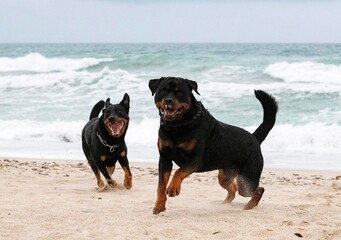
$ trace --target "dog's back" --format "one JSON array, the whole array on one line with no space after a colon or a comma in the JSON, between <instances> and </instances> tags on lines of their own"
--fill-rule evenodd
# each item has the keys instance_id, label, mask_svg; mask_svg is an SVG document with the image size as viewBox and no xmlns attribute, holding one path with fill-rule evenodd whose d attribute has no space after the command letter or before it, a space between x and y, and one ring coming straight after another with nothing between
<instances>
[{"instance_id":1,"label":"dog's back","mask_svg":"<svg viewBox=\"0 0 341 240\"><path fill-rule=\"evenodd\" d=\"M98 118L99 115L101 111L104 107L105 103L103 100L100 100L100 101L96 103L92 109L92 110L89 117L89 121L84 127L82 131L82 146L85 156L86 154L87 159L90 159L90 146L92 143L95 130L96 127L99 119Z\"/></svg>"}]
</instances>

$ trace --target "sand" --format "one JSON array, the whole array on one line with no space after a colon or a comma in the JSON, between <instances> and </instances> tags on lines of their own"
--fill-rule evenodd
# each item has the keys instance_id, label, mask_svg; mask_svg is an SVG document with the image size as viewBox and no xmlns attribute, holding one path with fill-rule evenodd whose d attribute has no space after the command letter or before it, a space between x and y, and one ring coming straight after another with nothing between
<instances>
[{"instance_id":1,"label":"sand","mask_svg":"<svg viewBox=\"0 0 341 240\"><path fill-rule=\"evenodd\" d=\"M1 158L0 163L0 184L1 188L0 207L0 239L172 239L286 239L341 239L341 171L313 171L286 169L264 169L261 184L266 190L258 206L251 210L242 210L244 205L249 200L238 195L232 204L222 204L227 192L220 187L217 181L217 171L194 174L184 180L180 195L174 198L168 198L166 211L158 215L153 215L152 211L156 197L157 175L157 163L130 163L133 176L133 188L127 191L123 186L123 170L118 166L114 174L114 179L119 183L118 187L104 192L97 192L95 176L85 161L74 161L22 159L17 160Z\"/></svg>"}]
</instances>

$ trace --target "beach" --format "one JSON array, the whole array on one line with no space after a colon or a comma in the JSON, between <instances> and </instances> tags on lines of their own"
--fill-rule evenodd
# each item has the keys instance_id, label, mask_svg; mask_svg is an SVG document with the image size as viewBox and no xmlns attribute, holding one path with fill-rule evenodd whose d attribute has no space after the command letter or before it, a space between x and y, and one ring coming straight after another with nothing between
<instances>
[{"instance_id":1,"label":"beach","mask_svg":"<svg viewBox=\"0 0 341 240\"><path fill-rule=\"evenodd\" d=\"M123 171L118 165L113 176L118 183L118 187L104 192L97 192L95 177L85 160L76 161L31 159L25 158L0 158L0 183L1 187L0 210L0 239L7 239L154 239L301 239L341 239L341 174L339 170L331 171L264 168L260 185L265 188L265 192L258 206L251 210L242 210L248 199L239 196L230 204L222 204L227 192L219 186L217 179L217 171L193 174L184 180L180 195L174 198L168 198L165 212L153 216L152 211L156 197L157 177L157 163L130 162L133 179L133 188L127 191L123 186Z\"/></svg>"},{"instance_id":2,"label":"beach","mask_svg":"<svg viewBox=\"0 0 341 240\"><path fill-rule=\"evenodd\" d=\"M0 184L1 188L0 207L0 239L150 239L154 240L171 239L290 239L341 239L341 150L340 146L341 130L341 44L175 43L142 43L26 44L0 44ZM199 94L192 93L218 121L243 128L252 133L261 124L263 117L262 106L254 95L254 89L261 89L275 97L279 105L279 109L275 125L261 147L264 158L264 168L260 184L266 189L258 206L248 212L242 209L249 199L239 196L230 204L222 204L227 192L218 184L217 171L193 174L184 180L180 195L167 200L167 210L157 215L152 215L158 180L158 155L157 143L160 118L147 82L165 76L172 76L186 78L197 82ZM118 165L113 177L120 184L116 188L101 192L97 190L95 177L87 163L81 147L81 134L93 107L98 101L110 98L112 103L118 103L125 93L129 93L131 101L129 129L125 138L128 149L128 156L133 176L133 186L129 191L123 187L123 171Z\"/></svg>"}]
</instances>

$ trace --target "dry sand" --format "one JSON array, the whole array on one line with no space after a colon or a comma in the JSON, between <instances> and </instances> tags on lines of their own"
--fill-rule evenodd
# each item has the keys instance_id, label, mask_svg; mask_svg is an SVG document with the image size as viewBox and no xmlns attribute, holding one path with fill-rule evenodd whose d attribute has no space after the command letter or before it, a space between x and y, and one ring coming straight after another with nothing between
<instances>
[{"instance_id":1,"label":"dry sand","mask_svg":"<svg viewBox=\"0 0 341 240\"><path fill-rule=\"evenodd\" d=\"M151 214L156 196L157 176L157 163L130 163L133 176L133 188L127 191L123 186L123 170L118 166L113 177L120 185L116 188L101 192L97 192L95 177L85 161L45 161L30 159L10 160L2 158L0 162L0 184L1 188L0 205L0 239L167 239L284 239L341 239L341 172L269 169L265 169L260 183L266 190L258 207L248 211L242 210L248 200L238 195L232 204L222 204L227 192L220 187L217 181L217 171L193 174L183 182L181 193L178 197L168 198L166 212L156 215Z\"/></svg>"}]
</instances>

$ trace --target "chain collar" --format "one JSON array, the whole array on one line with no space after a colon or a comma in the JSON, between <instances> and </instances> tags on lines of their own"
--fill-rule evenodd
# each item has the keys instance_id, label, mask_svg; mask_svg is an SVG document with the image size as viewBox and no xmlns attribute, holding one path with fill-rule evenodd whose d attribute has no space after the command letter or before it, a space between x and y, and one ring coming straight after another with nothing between
<instances>
[{"instance_id":1,"label":"chain collar","mask_svg":"<svg viewBox=\"0 0 341 240\"><path fill-rule=\"evenodd\" d=\"M192 123L200 116L203 111L203 106L201 102L197 102L198 111L197 112L195 115L192 120L189 120L185 122L177 124L166 123L161 117L160 119L160 124L166 126L177 127L184 126L188 125Z\"/></svg>"},{"instance_id":2,"label":"chain collar","mask_svg":"<svg viewBox=\"0 0 341 240\"><path fill-rule=\"evenodd\" d=\"M108 147L111 153L115 151L115 149L120 145L118 144L114 145L110 145L106 143L98 132L97 130L97 136L102 144L107 147Z\"/></svg>"}]
</instances>

